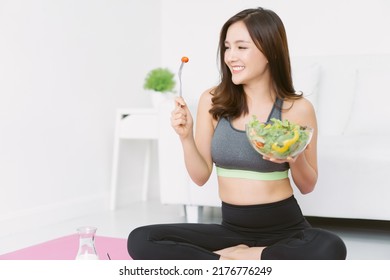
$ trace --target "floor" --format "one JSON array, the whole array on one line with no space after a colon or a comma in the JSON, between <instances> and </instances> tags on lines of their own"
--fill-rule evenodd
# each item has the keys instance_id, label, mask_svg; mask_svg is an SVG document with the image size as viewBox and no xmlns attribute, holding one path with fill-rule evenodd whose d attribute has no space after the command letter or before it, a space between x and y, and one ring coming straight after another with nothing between
<instances>
[{"instance_id":1,"label":"floor","mask_svg":"<svg viewBox=\"0 0 390 280\"><path fill-rule=\"evenodd\" d=\"M157 201L150 201L148 202L137 202L114 211L105 211L88 216L64 222L43 228L30 230L27 234L21 233L10 236L1 237L0 242L0 254L2 254L66 235L76 233L77 227L85 225L97 226L98 230L96 234L104 236L127 238L129 232L134 228L141 225L159 223L185 222L185 217L183 208L179 206L169 205L162 205ZM390 260L390 222L376 221L350 220L330 219L315 218L307 217L314 227L316 226L331 230L338 234L345 241L348 251L348 260ZM219 209L215 208L205 207L199 221L207 223L220 221Z\"/></svg>"}]
</instances>

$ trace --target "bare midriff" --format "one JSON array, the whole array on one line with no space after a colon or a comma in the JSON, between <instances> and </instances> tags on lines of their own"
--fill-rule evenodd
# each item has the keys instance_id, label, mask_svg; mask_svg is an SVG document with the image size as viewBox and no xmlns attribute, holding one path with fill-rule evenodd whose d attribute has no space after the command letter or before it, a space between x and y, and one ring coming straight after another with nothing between
<instances>
[{"instance_id":1,"label":"bare midriff","mask_svg":"<svg viewBox=\"0 0 390 280\"><path fill-rule=\"evenodd\" d=\"M289 198L294 193L288 177L280 180L266 181L224 177L218 176L219 190L219 194L222 201L234 205L252 205L276 202Z\"/></svg>"}]
</instances>

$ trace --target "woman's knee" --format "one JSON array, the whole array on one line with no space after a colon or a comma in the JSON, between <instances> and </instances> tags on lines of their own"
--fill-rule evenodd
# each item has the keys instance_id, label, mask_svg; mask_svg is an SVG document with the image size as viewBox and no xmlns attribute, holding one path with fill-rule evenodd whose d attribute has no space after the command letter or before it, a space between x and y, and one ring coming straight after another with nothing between
<instances>
[{"instance_id":1,"label":"woman's knee","mask_svg":"<svg viewBox=\"0 0 390 280\"><path fill-rule=\"evenodd\" d=\"M324 254L324 256L329 260L345 260L347 256L347 249L345 244L343 240L337 235L333 233L328 231L322 230L322 234L325 236L321 239L327 244Z\"/></svg>"},{"instance_id":2,"label":"woman's knee","mask_svg":"<svg viewBox=\"0 0 390 280\"><path fill-rule=\"evenodd\" d=\"M290 238L279 241L279 242L264 249L262 255L262 259L296 259L302 260L306 259L315 260L342 260L346 259L347 252L346 247L342 239L335 234L325 230L311 228L302 231Z\"/></svg>"},{"instance_id":3,"label":"woman's knee","mask_svg":"<svg viewBox=\"0 0 390 280\"><path fill-rule=\"evenodd\" d=\"M312 252L312 259L333 260L346 260L347 251L346 246L343 240L337 235L332 232L325 230L316 228L306 229L304 233L304 238Z\"/></svg>"},{"instance_id":4,"label":"woman's knee","mask_svg":"<svg viewBox=\"0 0 390 280\"><path fill-rule=\"evenodd\" d=\"M148 226L143 226L145 227L140 227L135 229L131 231L128 237L127 246L128 252L130 256L134 259L144 259L145 248L145 244L148 240L149 232Z\"/></svg>"}]
</instances>

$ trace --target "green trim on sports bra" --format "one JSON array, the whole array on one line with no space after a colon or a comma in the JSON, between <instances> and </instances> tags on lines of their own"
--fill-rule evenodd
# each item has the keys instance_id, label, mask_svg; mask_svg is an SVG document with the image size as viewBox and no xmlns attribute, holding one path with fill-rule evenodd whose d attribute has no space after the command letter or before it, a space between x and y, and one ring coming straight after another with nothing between
<instances>
[{"instance_id":1,"label":"green trim on sports bra","mask_svg":"<svg viewBox=\"0 0 390 280\"><path fill-rule=\"evenodd\" d=\"M288 170L283 171L267 172L260 172L245 170L232 169L228 169L216 166L217 175L222 177L237 178L256 180L263 180L267 181L274 180L279 180L283 179L288 178Z\"/></svg>"}]
</instances>

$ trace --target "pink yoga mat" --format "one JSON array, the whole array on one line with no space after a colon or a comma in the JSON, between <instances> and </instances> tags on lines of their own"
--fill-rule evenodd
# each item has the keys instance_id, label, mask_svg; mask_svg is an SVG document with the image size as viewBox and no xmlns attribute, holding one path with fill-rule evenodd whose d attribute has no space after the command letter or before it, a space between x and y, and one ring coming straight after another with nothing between
<instances>
[{"instance_id":1,"label":"pink yoga mat","mask_svg":"<svg viewBox=\"0 0 390 280\"><path fill-rule=\"evenodd\" d=\"M66 236L52 240L39 244L12 252L0 256L0 260L74 260L77 256L79 237L77 233L72 235ZM100 260L108 260L107 252L112 260L132 260L127 251L127 239L97 236L95 238L95 246Z\"/></svg>"}]
</instances>

